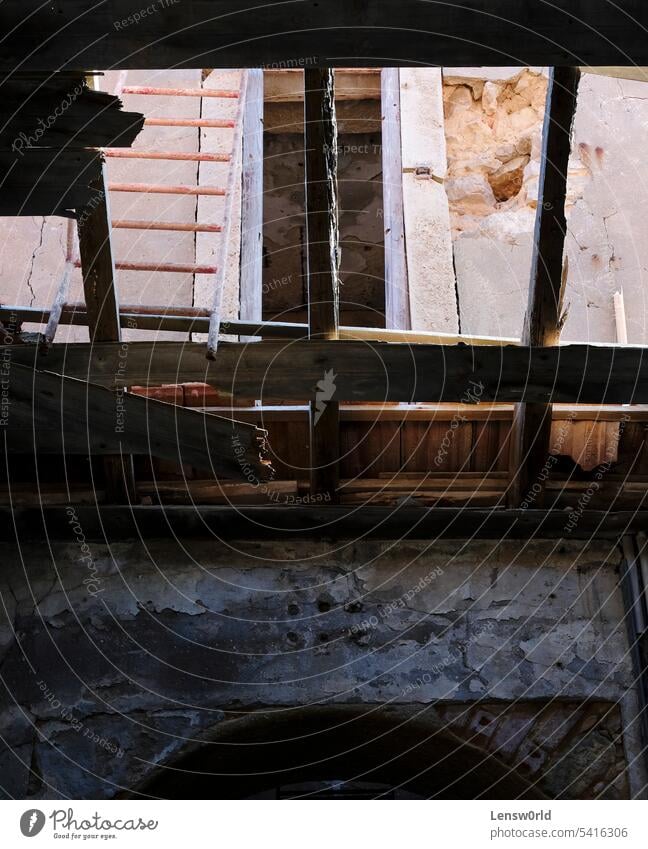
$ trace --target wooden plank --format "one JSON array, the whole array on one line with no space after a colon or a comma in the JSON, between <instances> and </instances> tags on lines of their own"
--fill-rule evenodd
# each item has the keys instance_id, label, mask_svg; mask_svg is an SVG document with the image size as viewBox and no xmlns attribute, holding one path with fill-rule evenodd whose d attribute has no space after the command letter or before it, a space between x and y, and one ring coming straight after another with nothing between
<instances>
[{"instance_id":1,"label":"wooden plank","mask_svg":"<svg viewBox=\"0 0 648 849\"><path fill-rule=\"evenodd\" d=\"M62 310L68 298L71 277L74 269L75 241L75 228L73 219L68 219L67 226L66 253L63 274L51 309L48 318L46 327L43 335L45 344L49 346L53 343L60 321Z\"/></svg>"},{"instance_id":2,"label":"wooden plank","mask_svg":"<svg viewBox=\"0 0 648 849\"><path fill-rule=\"evenodd\" d=\"M247 481L249 473L262 481L269 471L260 458L264 432L253 426L126 393L114 393L104 388L44 371L36 371L12 362L8 388L10 405L5 428L7 444L12 451L31 453L78 453L96 455L135 453L154 456L211 469L216 475Z\"/></svg>"},{"instance_id":3,"label":"wooden plank","mask_svg":"<svg viewBox=\"0 0 648 849\"><path fill-rule=\"evenodd\" d=\"M648 11L643 0L557 0L549 5L538 0L456 0L441 13L433 5L412 0L376 0L359 4L336 0L323 3L254 4L244 7L229 0L186 0L186 4L168 4L161 13L144 15L131 0L115 0L90 7L86 0L68 0L64 3L45 4L40 0L2 4L2 31L9 34L3 42L1 66L11 72L24 68L136 68L195 67L199 56L202 67L304 67L314 63L331 66L383 66L388 56L391 63L460 66L516 64L536 66L574 64L611 66L648 64L648 45L644 36L648 23Z\"/></svg>"},{"instance_id":4,"label":"wooden plank","mask_svg":"<svg viewBox=\"0 0 648 849\"><path fill-rule=\"evenodd\" d=\"M262 314L263 206L263 162L264 148L263 139L264 73L262 69L249 70L243 121L242 156L241 229L240 274L240 320L252 322L262 322Z\"/></svg>"},{"instance_id":5,"label":"wooden plank","mask_svg":"<svg viewBox=\"0 0 648 849\"><path fill-rule=\"evenodd\" d=\"M309 68L304 73L304 115L307 287L309 341L337 339L339 303L339 242L337 200L337 130L335 114L335 97L334 74L331 68L315 69ZM318 382L315 401L311 402L310 423L311 468L310 473L311 493L334 499L339 479L340 434L339 429L339 407L336 395L335 372L324 369Z\"/></svg>"},{"instance_id":6,"label":"wooden plank","mask_svg":"<svg viewBox=\"0 0 648 849\"><path fill-rule=\"evenodd\" d=\"M439 508L431 510L415 506L345 506L329 505L264 507L138 506L89 507L81 505L75 511L88 540L106 540L142 538L200 538L212 540L263 539L289 541L299 538L311 539L324 531L328 539L421 539L431 542L438 538L529 539L534 537L563 539L566 532L566 511L456 508ZM69 540L69 518L65 507L39 507L32 508L0 508L0 539L11 542L44 538ZM648 509L624 511L583 511L569 535L570 539L617 539L625 533L635 533L644 529L648 522Z\"/></svg>"},{"instance_id":7,"label":"wooden plank","mask_svg":"<svg viewBox=\"0 0 648 849\"><path fill-rule=\"evenodd\" d=\"M345 478L351 478L377 475L383 472L395 472L401 468L400 445L400 422L344 421L341 426L340 475Z\"/></svg>"},{"instance_id":8,"label":"wooden plank","mask_svg":"<svg viewBox=\"0 0 648 849\"><path fill-rule=\"evenodd\" d=\"M382 97L382 158L384 234L385 286L385 316L387 329L410 330L411 326L405 246L401 143L400 90L399 68L384 68L381 75Z\"/></svg>"},{"instance_id":9,"label":"wooden plank","mask_svg":"<svg viewBox=\"0 0 648 849\"><path fill-rule=\"evenodd\" d=\"M0 354L20 363L32 365L105 386L154 385L188 382L208 383L228 398L234 396L259 399L270 397L303 402L315 396L323 374L331 370L335 375L336 397L341 401L449 402L464 399L471 388L480 387L479 401L529 401L592 404L639 404L648 403L648 352L646 348L573 345L547 348L404 345L380 343L370 346L360 342L322 342L310 340L289 343L266 341L253 345L222 343L216 362L205 362L203 345L173 341L52 345L46 356L35 346L0 346Z\"/></svg>"},{"instance_id":10,"label":"wooden plank","mask_svg":"<svg viewBox=\"0 0 648 849\"><path fill-rule=\"evenodd\" d=\"M566 230L565 204L572 129L576 108L580 71L574 67L557 67L550 72L543 130L543 142L528 305L522 340L524 344L534 346L556 346L559 341L562 318L562 306L566 275L563 269L563 259ZM510 460L511 484L509 494L509 506L518 506L528 494L530 487L534 487L534 499L540 498L543 481L547 477L541 473L549 458L552 412L549 404L529 403L518 407L515 413L510 443Z\"/></svg>"},{"instance_id":11,"label":"wooden plank","mask_svg":"<svg viewBox=\"0 0 648 849\"><path fill-rule=\"evenodd\" d=\"M404 471L411 472L443 471L457 469L467 472L470 468L473 439L473 423L461 421L457 416L453 421L437 423L404 422L401 429L401 466Z\"/></svg>"},{"instance_id":12,"label":"wooden plank","mask_svg":"<svg viewBox=\"0 0 648 849\"><path fill-rule=\"evenodd\" d=\"M226 281L230 235L232 231L232 221L234 213L235 187L240 177L239 173L241 162L243 127L243 115L247 100L247 85L250 72L244 69L241 72L236 116L234 120L229 169L225 198L224 219L219 244L215 281L215 288L209 326L207 344L207 359L213 359L217 350L220 329L222 323L224 292Z\"/></svg>"}]
</instances>

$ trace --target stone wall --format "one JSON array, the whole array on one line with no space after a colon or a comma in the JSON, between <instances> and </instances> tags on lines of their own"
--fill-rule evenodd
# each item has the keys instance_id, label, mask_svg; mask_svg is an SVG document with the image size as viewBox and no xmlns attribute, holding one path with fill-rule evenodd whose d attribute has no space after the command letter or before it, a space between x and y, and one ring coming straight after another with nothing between
<instances>
[{"instance_id":1,"label":"stone wall","mask_svg":"<svg viewBox=\"0 0 648 849\"><path fill-rule=\"evenodd\" d=\"M221 544L216 541L134 541L103 545L85 542L77 526L69 544L24 545L20 552L5 551L2 574L0 731L8 747L0 756L0 781L6 794L19 797L104 797L126 793L156 775L156 765L174 764L189 749L224 732L244 718L270 713L275 720L312 716L315 706L340 711L376 707L428 723L437 734L450 735L533 784L539 795L626 797L640 788L635 694L618 581L619 549L611 543L498 542L378 543L259 543ZM426 765L432 776L444 767L431 760Z\"/></svg>"}]
</instances>

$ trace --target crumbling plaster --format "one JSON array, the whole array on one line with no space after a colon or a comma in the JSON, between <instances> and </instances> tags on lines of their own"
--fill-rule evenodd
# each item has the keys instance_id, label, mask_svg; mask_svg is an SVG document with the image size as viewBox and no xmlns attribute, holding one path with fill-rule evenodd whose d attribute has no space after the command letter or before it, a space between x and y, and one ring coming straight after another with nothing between
<instances>
[{"instance_id":1,"label":"crumbling plaster","mask_svg":"<svg viewBox=\"0 0 648 849\"><path fill-rule=\"evenodd\" d=\"M34 793L115 793L103 776L126 778L116 746L132 766L146 747L148 763L161 762L191 737L234 712L285 706L363 704L428 705L432 704L569 700L580 705L592 698L620 706L628 763L637 751L633 681L618 583L619 550L611 543L528 542L348 543L335 548L325 543L243 543L227 546L214 542L149 540L90 546L91 560L84 560L77 544L25 545L20 554L6 552L3 569L0 673L7 686L0 697L0 720L6 744L40 766ZM28 776L7 750L1 762L17 796L24 792ZM81 766L61 771L61 757L68 749Z\"/></svg>"}]
</instances>

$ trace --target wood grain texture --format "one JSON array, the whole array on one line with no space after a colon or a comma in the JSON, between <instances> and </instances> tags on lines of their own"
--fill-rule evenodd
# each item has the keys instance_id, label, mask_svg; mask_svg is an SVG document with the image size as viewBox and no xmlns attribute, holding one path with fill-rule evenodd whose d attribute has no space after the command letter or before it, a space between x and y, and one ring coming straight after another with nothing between
<instances>
[{"instance_id":1,"label":"wood grain texture","mask_svg":"<svg viewBox=\"0 0 648 849\"><path fill-rule=\"evenodd\" d=\"M331 369L336 376L336 397L343 401L460 401L473 384L481 384L480 401L529 401L592 404L648 403L648 352L645 348L569 345L547 348L404 345L383 343L368 346L363 343L306 341L289 343L265 341L257 344L221 343L216 362L206 362L201 344L177 342L138 342L53 345L46 354L31 346L0 346L0 353L18 363L30 365L106 386L153 385L188 382L207 383L227 396L261 399L271 396L285 401L314 399L322 373Z\"/></svg>"},{"instance_id":2,"label":"wood grain texture","mask_svg":"<svg viewBox=\"0 0 648 849\"><path fill-rule=\"evenodd\" d=\"M535 228L528 304L522 336L523 344L534 346L558 345L560 336L563 299L566 275L563 271L563 260L566 231L565 203L573 121L575 117L580 70L575 67L554 68L550 73L547 93ZM510 445L511 484L509 494L509 506L518 506L527 495L531 486L538 488L535 497L542 497L543 469L548 462L552 415L549 405L532 403L518 406L515 412Z\"/></svg>"},{"instance_id":3,"label":"wood grain texture","mask_svg":"<svg viewBox=\"0 0 648 849\"><path fill-rule=\"evenodd\" d=\"M304 117L307 289L309 340L335 339L337 335L339 307L339 239L337 185L337 135L334 74L331 68L309 69L304 71ZM311 492L334 498L339 481L340 436L339 431L339 409L334 371L322 370L316 397L310 408Z\"/></svg>"},{"instance_id":4,"label":"wood grain texture","mask_svg":"<svg viewBox=\"0 0 648 849\"><path fill-rule=\"evenodd\" d=\"M25 68L29 56L29 68L134 68L195 67L198 56L203 67L258 67L263 64L299 68L310 63L325 66L383 66L388 56L391 63L457 66L494 65L648 65L648 43L644 36L648 23L648 10L643 0L557 0L550 4L537 0L458 0L442 7L413 0L331 0L324 2L241 4L233 0L187 0L164 8L160 13L133 18L143 8L132 0L119 0L91 5L85 0L57 0L43 5L42 0L26 0L20 3L4 3L0 8L1 31L12 34L3 43L1 63L8 70Z\"/></svg>"},{"instance_id":5,"label":"wood grain texture","mask_svg":"<svg viewBox=\"0 0 648 849\"><path fill-rule=\"evenodd\" d=\"M409 331L411 325L405 245L401 141L400 81L398 68L384 68L381 75L382 95L382 158L384 230L385 286L385 306L386 328Z\"/></svg>"},{"instance_id":6,"label":"wood grain texture","mask_svg":"<svg viewBox=\"0 0 648 849\"><path fill-rule=\"evenodd\" d=\"M260 69L249 70L243 121L242 155L241 231L240 276L240 320L259 323L262 319L262 300L263 220L263 175L264 155L263 132L264 90L264 72Z\"/></svg>"},{"instance_id":7,"label":"wood grain texture","mask_svg":"<svg viewBox=\"0 0 648 849\"><path fill-rule=\"evenodd\" d=\"M246 466L259 481L267 477L268 469L259 459L264 433L253 426L126 393L114 393L104 388L44 371L36 371L12 362L9 377L9 409L4 430L10 450L27 453L77 453L95 455L138 453L194 465L223 477L247 480Z\"/></svg>"}]
</instances>

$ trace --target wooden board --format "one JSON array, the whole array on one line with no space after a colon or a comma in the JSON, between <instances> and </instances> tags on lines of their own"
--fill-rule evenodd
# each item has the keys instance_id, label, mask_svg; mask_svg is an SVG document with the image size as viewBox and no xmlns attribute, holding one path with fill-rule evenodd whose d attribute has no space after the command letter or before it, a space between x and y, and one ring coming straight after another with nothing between
<instances>
[{"instance_id":1,"label":"wooden board","mask_svg":"<svg viewBox=\"0 0 648 849\"><path fill-rule=\"evenodd\" d=\"M4 426L8 446L11 451L28 453L147 454L212 470L215 475L245 480L249 471L260 479L267 476L268 470L260 461L263 432L252 426L126 393L116 394L104 388L47 372L35 371L12 362L8 378L9 405Z\"/></svg>"},{"instance_id":2,"label":"wooden board","mask_svg":"<svg viewBox=\"0 0 648 849\"><path fill-rule=\"evenodd\" d=\"M3 41L2 66L9 70L32 68L126 68L203 67L248 67L302 68L314 64L333 66L384 66L387 56L391 64L463 66L488 65L648 65L648 11L644 0L557 0L550 4L537 0L458 0L441 8L416 0L330 0L326 2L239 4L226 0L190 0L166 6L156 14L145 14L141 4L120 0L91 5L85 0L69 0L45 4L40 0L26 0L20 3L2 3L0 15L1 31L12 34Z\"/></svg>"},{"instance_id":3,"label":"wooden board","mask_svg":"<svg viewBox=\"0 0 648 849\"><path fill-rule=\"evenodd\" d=\"M369 346L363 343L311 340L291 343L263 342L252 345L229 343L220 344L216 363L205 360L203 344L176 342L148 342L53 345L46 354L31 346L0 346L1 355L21 364L32 365L105 386L191 382L208 383L224 394L259 399L267 397L306 401L314 396L323 374L330 369L336 376L336 396L342 401L460 401L474 385L481 386L479 401L528 401L615 404L648 402L648 356L645 348L572 345L550 348L403 345L380 343Z\"/></svg>"}]
</instances>

